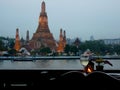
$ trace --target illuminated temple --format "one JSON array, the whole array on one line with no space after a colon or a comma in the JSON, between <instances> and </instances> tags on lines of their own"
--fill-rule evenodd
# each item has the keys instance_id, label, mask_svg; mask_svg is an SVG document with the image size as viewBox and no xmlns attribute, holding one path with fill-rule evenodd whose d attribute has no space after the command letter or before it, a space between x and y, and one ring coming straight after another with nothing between
<instances>
[{"instance_id":1,"label":"illuminated temple","mask_svg":"<svg viewBox=\"0 0 120 90\"><path fill-rule=\"evenodd\" d=\"M61 29L60 28L59 41L57 42L55 41L53 36L51 32L50 31L48 24L48 19L45 7L45 3L43 0L41 7L41 11L40 13L38 26L36 31L33 35L30 41L29 38L29 32L27 29L26 39L25 41L22 37L20 40L19 35L19 31L17 27L16 32L16 36L14 49L18 51L22 48L24 47L25 48L29 51L34 50L40 49L42 47L48 47L53 51L60 53L63 53L64 51L64 49L66 45L66 32Z\"/></svg>"},{"instance_id":2,"label":"illuminated temple","mask_svg":"<svg viewBox=\"0 0 120 90\"><path fill-rule=\"evenodd\" d=\"M45 4L45 3L43 0L41 7L41 12L39 18L39 24L37 29L35 33L34 33L32 38L29 43L30 47L35 50L40 48L41 46L48 47L52 50L56 51L56 43L52 34L50 31L48 24L48 19L47 14L45 10L46 10L45 7L46 9Z\"/></svg>"},{"instance_id":3,"label":"illuminated temple","mask_svg":"<svg viewBox=\"0 0 120 90\"><path fill-rule=\"evenodd\" d=\"M64 49L66 45L66 32L61 29L60 29L59 42L58 41L57 52L59 53L63 53L64 51Z\"/></svg>"},{"instance_id":4,"label":"illuminated temple","mask_svg":"<svg viewBox=\"0 0 120 90\"><path fill-rule=\"evenodd\" d=\"M17 51L19 51L21 47L21 44L19 36L19 29L17 27L16 32L15 42L14 49Z\"/></svg>"}]
</instances>

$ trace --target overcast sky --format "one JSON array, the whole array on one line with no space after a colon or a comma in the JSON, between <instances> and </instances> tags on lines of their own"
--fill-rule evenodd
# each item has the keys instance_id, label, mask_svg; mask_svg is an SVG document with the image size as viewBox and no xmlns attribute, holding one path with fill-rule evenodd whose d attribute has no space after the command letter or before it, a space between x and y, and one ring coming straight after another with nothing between
<instances>
[{"instance_id":1,"label":"overcast sky","mask_svg":"<svg viewBox=\"0 0 120 90\"><path fill-rule=\"evenodd\" d=\"M50 30L56 40L57 39L59 38L60 28L61 28L66 31L67 38L74 38L78 37L82 39L83 40L89 40L90 38L90 36L94 36L94 39L105 39L120 38L120 0L44 0L46 4L46 10L48 17L48 22ZM32 36L34 32L35 34L38 25L38 21L41 9L41 4L43 0L0 0L0 36L4 36L7 37L7 36L11 37L15 37L16 29L17 28L19 28L19 31L20 37L26 38L26 31L29 30L30 35L30 39Z\"/></svg>"}]
</instances>

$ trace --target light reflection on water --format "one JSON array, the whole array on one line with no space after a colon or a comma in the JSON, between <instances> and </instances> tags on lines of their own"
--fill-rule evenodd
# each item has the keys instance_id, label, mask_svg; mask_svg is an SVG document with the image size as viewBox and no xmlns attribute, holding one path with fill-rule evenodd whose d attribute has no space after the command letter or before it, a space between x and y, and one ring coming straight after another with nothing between
<instances>
[{"instance_id":1,"label":"light reflection on water","mask_svg":"<svg viewBox=\"0 0 120 90\"><path fill-rule=\"evenodd\" d=\"M79 70L84 68L83 67L80 62L80 60L43 60L29 61L15 61L5 60L3 61L4 60L0 61L0 69L31 69L29 70L34 69L49 69L51 70L56 69L54 70L58 69L62 69L66 70L73 69ZM105 64L107 65L103 65L105 66L105 69L109 69L114 70L112 69L119 70L120 70L120 60L110 60L110 61L113 65L113 67L109 65Z\"/></svg>"}]
</instances>

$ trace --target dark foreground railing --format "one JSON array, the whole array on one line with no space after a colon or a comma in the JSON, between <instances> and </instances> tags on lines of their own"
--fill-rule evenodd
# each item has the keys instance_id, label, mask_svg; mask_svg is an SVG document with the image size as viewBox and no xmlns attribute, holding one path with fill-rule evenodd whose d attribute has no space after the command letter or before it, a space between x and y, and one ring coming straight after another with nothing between
<instances>
[{"instance_id":1,"label":"dark foreground railing","mask_svg":"<svg viewBox=\"0 0 120 90\"><path fill-rule=\"evenodd\" d=\"M22 88L31 87L36 87L40 88L44 85L45 86L47 84L51 84L50 80L51 81L61 81L61 86L64 82L68 83L75 84L79 83L80 85L81 86L85 84L86 85L94 85L99 86L99 84L101 88L113 88L113 90L120 87L120 80L119 75L114 76L111 75L108 73L114 73L114 74L115 75L115 73L118 73L120 74L120 70L109 70L99 71L95 71L91 73L87 74L84 74L82 70L0 70L0 87L3 88L13 88L24 87ZM55 87L54 84L53 87ZM67 87L67 84L66 85Z\"/></svg>"},{"instance_id":2,"label":"dark foreground railing","mask_svg":"<svg viewBox=\"0 0 120 90\"><path fill-rule=\"evenodd\" d=\"M66 82L65 86L69 87L73 87L78 89L79 88L88 88L89 85L91 90L93 90L94 87L97 87L102 90L108 90L113 88L113 90L120 88L120 70L110 70L96 71L96 70L91 73L86 74L82 71L84 70L46 70L48 69L40 70L14 70L7 70L3 69L5 70L0 70L0 88L17 88L22 87L22 88L26 87L30 88L33 87L42 88L43 86L44 90L45 90L45 88L51 89L47 86L45 85L49 84L53 87L56 87L53 83L52 86L50 81L59 81L61 82L56 89L61 88L64 82L65 84ZM21 60L26 61L43 60L61 60L70 59L68 60L80 59L80 57L78 56L69 56L61 57L53 56L49 56L47 57L0 57L0 60L12 60L17 61ZM107 57L93 57L96 58L111 59L120 59L120 57L111 57L105 56ZM71 85L67 85L67 83L69 83L71 83ZM78 84L79 82L79 85L75 85L73 84Z\"/></svg>"},{"instance_id":3,"label":"dark foreground railing","mask_svg":"<svg viewBox=\"0 0 120 90\"><path fill-rule=\"evenodd\" d=\"M65 59L73 60L77 59L77 60L81 58L80 56L34 56L36 57L30 56L23 56L25 57L21 56L10 56L8 57L0 56L0 60L8 60L21 61L26 61L39 60L67 60ZM109 60L113 59L120 60L120 56L92 56L94 60L95 59L100 58L105 59L109 59Z\"/></svg>"}]
</instances>

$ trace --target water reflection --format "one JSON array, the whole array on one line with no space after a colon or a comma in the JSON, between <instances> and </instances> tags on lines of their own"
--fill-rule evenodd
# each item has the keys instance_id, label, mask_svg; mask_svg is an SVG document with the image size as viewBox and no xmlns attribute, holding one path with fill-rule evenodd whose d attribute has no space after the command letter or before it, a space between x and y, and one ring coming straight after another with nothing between
<instances>
[{"instance_id":1,"label":"water reflection","mask_svg":"<svg viewBox=\"0 0 120 90\"><path fill-rule=\"evenodd\" d=\"M83 67L80 62L80 60L43 60L29 61L14 61L8 60L8 61L6 60L2 61L4 60L0 60L0 69L65 69L69 70L74 69L78 70L83 69ZM109 66L110 65L105 65L104 69L111 69L111 70L115 69L120 70L120 60L110 60L110 61L113 65L113 67Z\"/></svg>"},{"instance_id":2,"label":"water reflection","mask_svg":"<svg viewBox=\"0 0 120 90\"><path fill-rule=\"evenodd\" d=\"M50 66L53 62L53 60L38 60L35 62L33 63L37 66L35 67L41 68L45 68Z\"/></svg>"},{"instance_id":3,"label":"water reflection","mask_svg":"<svg viewBox=\"0 0 120 90\"><path fill-rule=\"evenodd\" d=\"M0 60L0 66L4 65L3 64L3 60Z\"/></svg>"}]
</instances>

